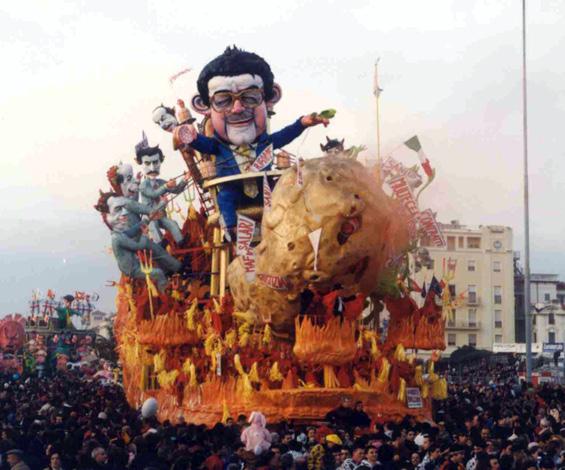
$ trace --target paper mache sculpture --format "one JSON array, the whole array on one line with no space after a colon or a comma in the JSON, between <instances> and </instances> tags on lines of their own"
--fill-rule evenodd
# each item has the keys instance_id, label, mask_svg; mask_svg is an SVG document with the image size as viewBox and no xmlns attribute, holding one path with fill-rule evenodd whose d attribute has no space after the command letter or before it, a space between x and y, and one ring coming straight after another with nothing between
<instances>
[{"instance_id":1,"label":"paper mache sculpture","mask_svg":"<svg viewBox=\"0 0 565 470\"><path fill-rule=\"evenodd\" d=\"M328 125L335 111L306 114L278 132L269 133L267 123L282 95L268 63L260 56L233 47L207 64L198 77L198 94L191 99L192 108L204 118L196 123L180 98L174 108L161 105L153 110L152 120L171 136L189 171L181 183L157 180L163 155L158 147L138 146L135 159L144 166L145 179L140 184L141 204L151 209L132 218L123 189L103 195L97 206L111 230L114 252L123 275L117 284L117 315L114 328L123 369L124 390L130 403L138 407L152 398L158 403L157 418L176 420L181 415L194 422L211 425L230 416L262 410L253 415L255 428L267 419L319 419L338 404L342 395L361 400L374 420L412 415L423 420L431 417L431 398L445 398L446 381L434 372L435 351L429 360L416 357L417 350L441 350L446 309L454 302L436 289L422 307L412 300L410 277L403 272L421 227L436 228L429 211L414 211L408 170L393 161L382 162L377 168L366 168L356 157L365 147L343 150L343 141L327 141L324 155L301 159L281 149L313 125ZM155 258L161 244L144 235L156 220L154 232L164 228L171 240L165 253L183 267L160 265ZM419 393L422 407L407 406L407 389ZM385 337L379 317L385 305L390 315L388 332ZM187 201L187 211L177 210L176 196ZM406 193L384 190L391 180ZM168 207L158 206L166 192ZM166 217L154 218L155 212L166 212Z\"/></svg>"}]
</instances>

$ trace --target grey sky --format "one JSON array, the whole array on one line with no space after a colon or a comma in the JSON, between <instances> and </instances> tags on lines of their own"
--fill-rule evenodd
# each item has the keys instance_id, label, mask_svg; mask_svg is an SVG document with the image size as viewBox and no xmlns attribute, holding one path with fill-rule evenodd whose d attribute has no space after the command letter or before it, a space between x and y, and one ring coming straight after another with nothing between
<instances>
[{"instance_id":1,"label":"grey sky","mask_svg":"<svg viewBox=\"0 0 565 470\"><path fill-rule=\"evenodd\" d=\"M366 144L375 153L375 119L371 68L376 57L381 56L382 118L382 146L385 153L416 133L439 176L424 196L422 206L437 209L441 220L457 219L469 225L498 224L514 227L515 249L522 250L521 57L521 0L465 1L258 1L242 2L130 1L33 1L0 3L0 56L3 62L0 95L0 124L3 151L0 202L3 225L0 235L0 314L25 310L32 288L53 288L59 295L75 289L99 292L103 309L112 309L114 290L103 287L106 279L117 279L117 272L107 251L109 234L92 208L99 188L106 188L105 169L120 160L132 162L133 147L144 128L151 142L159 143L167 155L162 174L177 175L183 168L180 157L172 151L169 138L151 123L151 110L160 103L172 104L177 97L191 98L200 68L230 43L257 52L268 60L284 93L271 127L277 129L304 113L332 107L339 111L328 130L314 128L290 146L292 151L312 157L325 135L344 137L349 144ZM533 270L565 273L565 219L561 215L562 187L565 182L565 159L561 141L565 110L565 62L565 21L562 1L529 1L528 26L532 239ZM167 77L186 66L194 68L171 88Z\"/></svg>"}]
</instances>

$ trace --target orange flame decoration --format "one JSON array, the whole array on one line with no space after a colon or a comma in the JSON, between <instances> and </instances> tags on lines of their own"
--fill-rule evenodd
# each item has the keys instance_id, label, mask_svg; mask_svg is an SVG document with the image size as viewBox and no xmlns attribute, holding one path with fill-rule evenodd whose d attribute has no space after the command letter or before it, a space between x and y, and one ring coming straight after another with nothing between
<instances>
[{"instance_id":1,"label":"orange flame decoration","mask_svg":"<svg viewBox=\"0 0 565 470\"><path fill-rule=\"evenodd\" d=\"M348 321L340 322L340 319L336 318L331 319L324 326L317 326L313 324L310 318L306 317L301 321L298 316L295 322L296 340L293 352L301 363L318 363L328 365L342 365L352 361L355 356L357 350L357 346L355 340L355 324Z\"/></svg>"},{"instance_id":2,"label":"orange flame decoration","mask_svg":"<svg viewBox=\"0 0 565 470\"><path fill-rule=\"evenodd\" d=\"M183 344L195 344L199 342L199 338L194 331L189 331L186 327L186 321L179 315L174 314L170 315L158 315L155 319L142 321L138 326L139 343L143 344L165 346L175 346Z\"/></svg>"}]
</instances>

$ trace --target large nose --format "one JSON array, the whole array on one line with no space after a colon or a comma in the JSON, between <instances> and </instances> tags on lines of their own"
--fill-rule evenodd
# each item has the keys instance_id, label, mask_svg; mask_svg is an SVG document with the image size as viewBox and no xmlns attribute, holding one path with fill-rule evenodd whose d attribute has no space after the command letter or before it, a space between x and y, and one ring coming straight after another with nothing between
<instances>
[{"instance_id":1,"label":"large nose","mask_svg":"<svg viewBox=\"0 0 565 470\"><path fill-rule=\"evenodd\" d=\"M236 99L233 105L232 110L233 113L240 113L245 109L241 103L240 99Z\"/></svg>"}]
</instances>

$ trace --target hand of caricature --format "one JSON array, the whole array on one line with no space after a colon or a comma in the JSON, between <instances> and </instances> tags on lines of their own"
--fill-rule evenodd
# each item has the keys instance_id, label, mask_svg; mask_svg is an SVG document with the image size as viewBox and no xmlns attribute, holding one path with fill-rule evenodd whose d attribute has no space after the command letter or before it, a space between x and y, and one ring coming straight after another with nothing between
<instances>
[{"instance_id":1,"label":"hand of caricature","mask_svg":"<svg viewBox=\"0 0 565 470\"><path fill-rule=\"evenodd\" d=\"M301 124L305 127L311 127L319 124L323 124L325 128L328 124L329 124L330 120L319 115L319 114L314 113L301 117Z\"/></svg>"},{"instance_id":2,"label":"hand of caricature","mask_svg":"<svg viewBox=\"0 0 565 470\"><path fill-rule=\"evenodd\" d=\"M171 179L166 182L166 186L168 189L172 189L175 188L176 184L176 181L173 179Z\"/></svg>"},{"instance_id":3,"label":"hand of caricature","mask_svg":"<svg viewBox=\"0 0 565 470\"><path fill-rule=\"evenodd\" d=\"M194 126L189 124L185 124L180 126L178 130L178 137L181 143L186 144L190 144L195 140L197 136L197 132Z\"/></svg>"}]
</instances>

